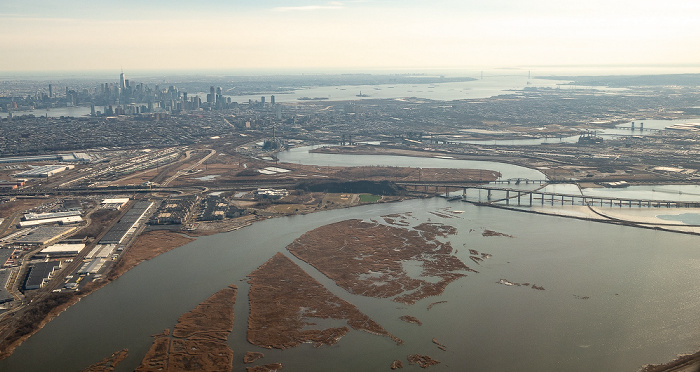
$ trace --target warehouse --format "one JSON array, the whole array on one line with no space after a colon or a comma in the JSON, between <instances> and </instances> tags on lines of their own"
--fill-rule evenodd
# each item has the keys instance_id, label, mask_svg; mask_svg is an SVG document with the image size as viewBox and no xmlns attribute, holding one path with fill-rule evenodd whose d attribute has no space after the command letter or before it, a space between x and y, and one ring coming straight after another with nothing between
<instances>
[{"instance_id":1,"label":"warehouse","mask_svg":"<svg viewBox=\"0 0 700 372\"><path fill-rule=\"evenodd\" d=\"M11 259L14 252L14 249L9 249L3 248L1 249L0 250L0 267L6 266L8 262Z\"/></svg>"},{"instance_id":2,"label":"warehouse","mask_svg":"<svg viewBox=\"0 0 700 372\"><path fill-rule=\"evenodd\" d=\"M86 153L70 153L72 154L60 155L59 156L61 161L66 162L77 162L88 163L92 161L92 159L90 155Z\"/></svg>"},{"instance_id":3,"label":"warehouse","mask_svg":"<svg viewBox=\"0 0 700 372\"><path fill-rule=\"evenodd\" d=\"M49 257L53 258L60 257L67 257L76 256L81 250L85 248L86 244L82 243L78 244L55 244L48 247L39 252L36 256L45 257Z\"/></svg>"},{"instance_id":4,"label":"warehouse","mask_svg":"<svg viewBox=\"0 0 700 372\"><path fill-rule=\"evenodd\" d=\"M127 212L123 216L104 236L100 241L99 244L121 244L129 234L134 232L145 216L152 207L154 203L149 201L139 201Z\"/></svg>"},{"instance_id":5,"label":"warehouse","mask_svg":"<svg viewBox=\"0 0 700 372\"><path fill-rule=\"evenodd\" d=\"M111 199L104 199L101 204L101 208L106 209L120 210L125 204L129 202L130 198L113 198Z\"/></svg>"},{"instance_id":6,"label":"warehouse","mask_svg":"<svg viewBox=\"0 0 700 372\"><path fill-rule=\"evenodd\" d=\"M14 300L14 298L10 292L6 288L12 274L12 270L8 269L2 269L0 272L0 304L6 303Z\"/></svg>"},{"instance_id":7,"label":"warehouse","mask_svg":"<svg viewBox=\"0 0 700 372\"><path fill-rule=\"evenodd\" d=\"M56 270L60 269L61 265L60 261L51 261L47 262L40 262L33 265L30 270L27 279L25 283L25 289L28 290L38 289L42 287L49 282L53 274Z\"/></svg>"},{"instance_id":8,"label":"warehouse","mask_svg":"<svg viewBox=\"0 0 700 372\"><path fill-rule=\"evenodd\" d=\"M76 227L39 227L27 235L15 241L16 244L21 245L44 245L61 238L62 236L66 235L76 229Z\"/></svg>"},{"instance_id":9,"label":"warehouse","mask_svg":"<svg viewBox=\"0 0 700 372\"><path fill-rule=\"evenodd\" d=\"M80 275L91 274L96 274L103 266L105 262L105 260L103 259L97 258L86 263L81 267L77 273Z\"/></svg>"},{"instance_id":10,"label":"warehouse","mask_svg":"<svg viewBox=\"0 0 700 372\"><path fill-rule=\"evenodd\" d=\"M47 178L64 171L69 169L73 169L75 167L72 165L46 165L44 166L40 166L14 175L14 177L21 178Z\"/></svg>"},{"instance_id":11,"label":"warehouse","mask_svg":"<svg viewBox=\"0 0 700 372\"><path fill-rule=\"evenodd\" d=\"M73 224L82 222L83 220L81 216L71 216L67 217L61 217L45 219L37 220L25 221L21 221L17 226L21 228L24 227L28 227L46 224L54 224L54 223L62 225Z\"/></svg>"},{"instance_id":12,"label":"warehouse","mask_svg":"<svg viewBox=\"0 0 700 372\"><path fill-rule=\"evenodd\" d=\"M9 163L30 162L48 161L55 160L59 160L59 155L39 155L37 156L32 156L14 157L0 158L0 163Z\"/></svg>"},{"instance_id":13,"label":"warehouse","mask_svg":"<svg viewBox=\"0 0 700 372\"><path fill-rule=\"evenodd\" d=\"M26 213L22 218L23 221L39 220L44 219L48 219L62 217L76 216L81 214L81 211L66 211L62 212L38 213Z\"/></svg>"},{"instance_id":14,"label":"warehouse","mask_svg":"<svg viewBox=\"0 0 700 372\"><path fill-rule=\"evenodd\" d=\"M116 244L97 244L88 254L85 258L87 259L100 258L106 258L110 257L116 248Z\"/></svg>"},{"instance_id":15,"label":"warehouse","mask_svg":"<svg viewBox=\"0 0 700 372\"><path fill-rule=\"evenodd\" d=\"M264 188L266 189L258 189L255 193L255 199L278 199L283 197L289 195L288 190L284 189L270 189Z\"/></svg>"}]
</instances>

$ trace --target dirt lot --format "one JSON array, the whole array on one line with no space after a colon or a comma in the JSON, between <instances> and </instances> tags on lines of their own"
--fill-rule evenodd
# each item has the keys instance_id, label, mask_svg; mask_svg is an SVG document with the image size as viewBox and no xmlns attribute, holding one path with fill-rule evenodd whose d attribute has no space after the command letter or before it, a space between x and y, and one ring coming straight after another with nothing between
<instances>
[{"instance_id":1,"label":"dirt lot","mask_svg":"<svg viewBox=\"0 0 700 372\"><path fill-rule=\"evenodd\" d=\"M33 198L29 199L17 199L11 202L0 203L0 218L6 218L17 212L22 212L40 205L51 201L51 199L39 198Z\"/></svg>"}]
</instances>

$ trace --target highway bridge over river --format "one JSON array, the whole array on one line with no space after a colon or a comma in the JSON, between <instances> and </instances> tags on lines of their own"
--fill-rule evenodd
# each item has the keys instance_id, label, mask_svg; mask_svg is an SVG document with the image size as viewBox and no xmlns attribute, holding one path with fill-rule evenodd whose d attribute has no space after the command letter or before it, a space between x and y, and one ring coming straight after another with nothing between
<instances>
[{"instance_id":1,"label":"highway bridge over river","mask_svg":"<svg viewBox=\"0 0 700 372\"><path fill-rule=\"evenodd\" d=\"M536 180L518 179L517 184L511 181L510 185L542 185L532 189L495 186L493 182L487 185L476 185L468 183L461 184L435 183L398 183L406 187L412 187L418 191L434 190L442 196L452 200L461 200L485 204L502 204L513 206L576 205L610 207L638 207L657 208L661 207L672 208L700 208L700 201L687 201L631 198L602 196L588 196L580 194L562 193L541 191L546 184L547 180ZM461 195L454 195L455 191L461 190ZM495 183L509 183L505 181L496 181Z\"/></svg>"}]
</instances>

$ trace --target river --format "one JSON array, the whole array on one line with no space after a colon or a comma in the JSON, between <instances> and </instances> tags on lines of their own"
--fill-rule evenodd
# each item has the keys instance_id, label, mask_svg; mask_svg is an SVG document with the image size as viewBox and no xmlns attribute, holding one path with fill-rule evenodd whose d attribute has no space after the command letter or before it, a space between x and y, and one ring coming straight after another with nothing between
<instances>
[{"instance_id":1,"label":"river","mask_svg":"<svg viewBox=\"0 0 700 372\"><path fill-rule=\"evenodd\" d=\"M334 86L312 86L279 93L232 96L226 95L235 102L246 103L250 100L259 101L263 95L270 101L270 95L274 95L276 103L310 102L298 100L303 97L321 97L326 100L312 102L339 101L351 101L363 99L397 99L409 97L447 101L463 99L486 98L508 93L514 90L520 90L526 87L556 87L569 82L564 81L541 79L529 79L527 73L513 74L488 74L482 79L472 81L428 84L423 83L409 84L352 85ZM53 117L68 116L81 117L90 115L90 107L75 106L12 112L15 116L32 114L36 116L46 116ZM206 92L190 93L190 97L198 96L206 101ZM8 112L0 112L0 119L8 116ZM594 87L598 89L607 89L603 87ZM361 92L363 97L357 97Z\"/></svg>"},{"instance_id":2,"label":"river","mask_svg":"<svg viewBox=\"0 0 700 372\"><path fill-rule=\"evenodd\" d=\"M358 85L326 86L311 86L283 92L247 95L224 95L236 102L260 101L262 96L266 96L266 100L271 100L270 95L275 95L275 103L343 101L351 101L369 99L397 99L411 97L424 99L448 101L452 100L486 98L509 93L515 90L521 90L526 87L543 87L554 88L570 82L568 81L528 78L527 73L506 74L502 73L486 74L482 79L462 82L434 83ZM201 92L190 96L206 97L207 92ZM303 97L323 99L308 101L298 99ZM594 87L598 89L607 89L603 87Z\"/></svg>"},{"instance_id":3,"label":"river","mask_svg":"<svg viewBox=\"0 0 700 372\"><path fill-rule=\"evenodd\" d=\"M700 320L697 273L700 268L700 252L696 236L509 211L433 198L373 205L267 220L237 231L204 237L143 263L66 311L18 348L14 355L0 362L1 371L78 371L122 348L130 349L130 355L117 370L130 371L137 366L151 343L151 336L173 326L179 317L225 285L236 284L240 288L235 310L235 324L228 343L234 350L234 370L243 370L241 360L246 351L264 351L266 363L281 362L288 371L339 371L388 370L392 359L406 360L408 353L426 354L442 362L429 370L522 371L635 371L644 364L671 361L677 353L695 351L700 344ZM284 247L305 232L325 224L353 218L379 219L384 214L412 212L412 226L428 221L454 225L459 232L449 239L458 257L479 271L451 283L441 296L427 298L411 306L349 294L309 266L290 255ZM337 296L348 300L406 343L399 347L388 339L353 330L332 347L313 348L310 344L282 351L256 348L247 343L245 334L248 312L246 275L281 250ZM469 248L493 255L478 267L469 260ZM343 165L358 165L360 157L349 155L310 154L338 157ZM546 290L498 284L499 279L537 284ZM454 218L444 218L431 213L446 208L465 211ZM423 322L422 327L398 320L401 315L413 315ZM514 236L487 237L481 234L486 228ZM390 157L373 156L374 162L396 165ZM430 341L435 338L448 349L442 352ZM416 166L425 159L401 157ZM441 163L456 165L456 160L435 159ZM428 303L446 301L427 311Z\"/></svg>"},{"instance_id":4,"label":"river","mask_svg":"<svg viewBox=\"0 0 700 372\"><path fill-rule=\"evenodd\" d=\"M59 117L63 116L70 117L82 117L89 116L91 112L91 107L75 106L71 106L69 107L61 107L46 109L36 109L24 111L12 111L13 116L30 115L38 116ZM10 114L6 112L0 112L0 118L7 118Z\"/></svg>"}]
</instances>

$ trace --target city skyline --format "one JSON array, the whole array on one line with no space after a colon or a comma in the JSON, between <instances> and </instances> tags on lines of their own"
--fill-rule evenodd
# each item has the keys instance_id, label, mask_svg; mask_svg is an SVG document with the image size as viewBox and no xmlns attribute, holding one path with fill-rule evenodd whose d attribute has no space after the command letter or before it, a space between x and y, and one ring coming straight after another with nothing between
<instances>
[{"instance_id":1,"label":"city skyline","mask_svg":"<svg viewBox=\"0 0 700 372\"><path fill-rule=\"evenodd\" d=\"M253 3L214 1L195 3L178 1L142 3L130 0L114 4L100 4L81 0L53 2L44 0L22 2L11 0L0 4L0 48L5 58L0 62L0 71L133 70L300 70L329 69L345 70L426 69L456 69L537 66L592 65L682 65L697 68L700 64L700 52L691 48L700 38L700 30L693 24L700 15L700 5L684 1L619 3L596 0L585 2L539 0L526 3L504 0L485 3L442 0L435 2L379 0L323 1L261 1Z\"/></svg>"}]
</instances>

